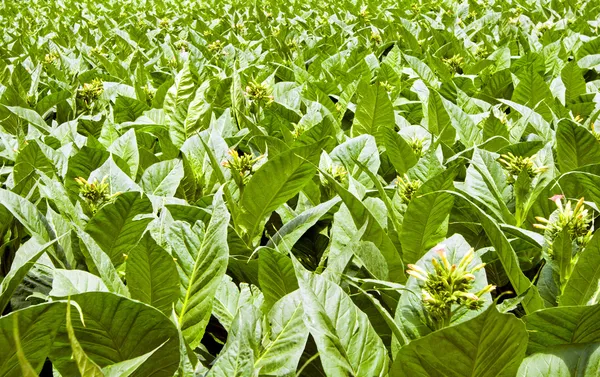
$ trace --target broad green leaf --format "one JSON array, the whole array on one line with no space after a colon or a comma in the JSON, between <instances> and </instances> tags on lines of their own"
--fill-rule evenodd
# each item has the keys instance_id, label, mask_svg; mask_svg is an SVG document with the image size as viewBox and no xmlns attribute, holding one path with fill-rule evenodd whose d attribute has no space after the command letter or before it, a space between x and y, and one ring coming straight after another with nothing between
<instances>
[{"instance_id":1,"label":"broad green leaf","mask_svg":"<svg viewBox=\"0 0 600 377\"><path fill-rule=\"evenodd\" d=\"M251 242L261 231L261 225L274 210L297 194L313 176L316 170L315 163L319 156L320 144L312 146L295 148L280 154L268 161L255 172L245 188L240 200L242 212L235 221L246 230L247 237Z\"/></svg>"},{"instance_id":2,"label":"broad green leaf","mask_svg":"<svg viewBox=\"0 0 600 377\"><path fill-rule=\"evenodd\" d=\"M129 252L129 256L126 263L126 272L127 284L132 298L139 300L152 306L169 315L172 310L173 305L179 296L179 279L176 265L172 257L161 247L156 243L149 233L146 233L135 247Z\"/></svg>"},{"instance_id":3,"label":"broad green leaf","mask_svg":"<svg viewBox=\"0 0 600 377\"><path fill-rule=\"evenodd\" d=\"M476 317L466 322L440 330L410 343L398 351L391 369L390 376L394 377L407 376L434 376L463 377L475 376L482 377L493 377L514 376L525 355L527 344L527 332L523 323L511 314L500 314L493 304L488 310Z\"/></svg>"},{"instance_id":4,"label":"broad green leaf","mask_svg":"<svg viewBox=\"0 0 600 377\"><path fill-rule=\"evenodd\" d=\"M514 91L511 100L522 105L528 106L533 109L537 107L542 101L550 101L552 97L550 90L543 77L535 70L535 64L530 64L529 66L522 70L518 76L519 82Z\"/></svg>"},{"instance_id":5,"label":"broad green leaf","mask_svg":"<svg viewBox=\"0 0 600 377\"><path fill-rule=\"evenodd\" d=\"M392 129L385 129L383 133L383 139L387 154L398 175L401 176L417 163L417 158L412 149L405 139Z\"/></svg>"},{"instance_id":6,"label":"broad green leaf","mask_svg":"<svg viewBox=\"0 0 600 377\"><path fill-rule=\"evenodd\" d=\"M528 354L539 352L544 352L551 347L569 345L595 343L600 343L600 305L595 305L591 306L561 307L549 308L527 315L524 319L529 335L529 341L527 349Z\"/></svg>"},{"instance_id":7,"label":"broad green leaf","mask_svg":"<svg viewBox=\"0 0 600 377\"><path fill-rule=\"evenodd\" d=\"M331 209L341 201L337 197L308 209L296 216L277 231L273 237L268 240L267 247L275 248L282 247L282 250L288 250L292 248L295 243L299 240L306 231L314 225Z\"/></svg>"},{"instance_id":8,"label":"broad green leaf","mask_svg":"<svg viewBox=\"0 0 600 377\"><path fill-rule=\"evenodd\" d=\"M6 307L9 303L13 294L29 271L37 261L55 241L52 241L41 245L34 237L24 243L17 251L13 261L7 274L0 282L0 312L3 312Z\"/></svg>"},{"instance_id":9,"label":"broad green leaf","mask_svg":"<svg viewBox=\"0 0 600 377\"><path fill-rule=\"evenodd\" d=\"M507 181L505 172L499 162L496 161L491 153L480 149L475 149L472 156L471 163L467 169L467 173L464 184L464 190L474 198L478 199L482 206L488 209L498 221L510 224L514 224L514 218L507 206L511 194L509 185Z\"/></svg>"},{"instance_id":10,"label":"broad green leaf","mask_svg":"<svg viewBox=\"0 0 600 377\"><path fill-rule=\"evenodd\" d=\"M600 367L600 342L580 345L566 346L556 347L542 353L536 353L524 359L517 373L517 377L570 377L575 376L580 377L592 377L597 375Z\"/></svg>"},{"instance_id":11,"label":"broad green leaf","mask_svg":"<svg viewBox=\"0 0 600 377\"><path fill-rule=\"evenodd\" d=\"M305 315L305 323L316 343L320 354L320 359L326 374L331 377L352 375L357 376L386 376L389 361L386 347L371 325L366 314L359 309L352 301L350 297L336 284L319 275L306 271L295 258L294 265L300 288Z\"/></svg>"},{"instance_id":12,"label":"broad green leaf","mask_svg":"<svg viewBox=\"0 0 600 377\"><path fill-rule=\"evenodd\" d=\"M327 173L321 172L330 183L341 198L348 209L354 222L354 226L358 229L365 225L365 230L363 236L363 240L372 242L381 253L387 262L388 277L391 281L398 282L402 282L406 280L404 273L404 263L396 247L385 230L366 206L357 197L347 190L336 181Z\"/></svg>"},{"instance_id":13,"label":"broad green leaf","mask_svg":"<svg viewBox=\"0 0 600 377\"><path fill-rule=\"evenodd\" d=\"M96 291L108 292L109 290L99 277L83 270L74 270L54 269L53 274L52 289L48 294L49 296L56 297L66 297L81 293Z\"/></svg>"},{"instance_id":14,"label":"broad green leaf","mask_svg":"<svg viewBox=\"0 0 600 377\"><path fill-rule=\"evenodd\" d=\"M114 118L116 123L133 122L145 112L143 111L149 110L149 108L146 104L128 96L118 95L115 102L114 109Z\"/></svg>"},{"instance_id":15,"label":"broad green leaf","mask_svg":"<svg viewBox=\"0 0 600 377\"><path fill-rule=\"evenodd\" d=\"M176 147L181 147L189 135L187 133L185 121L186 122L188 107L194 93L194 83L189 64L186 63L181 71L177 75L173 84L168 91L166 95L163 108L166 116L169 121L169 132L171 140Z\"/></svg>"},{"instance_id":16,"label":"broad green leaf","mask_svg":"<svg viewBox=\"0 0 600 377\"><path fill-rule=\"evenodd\" d=\"M427 127L430 133L437 136L443 142L449 145L453 145L456 136L456 132L452 125L451 120L445 108L441 96L437 92L432 90L430 92L427 104Z\"/></svg>"},{"instance_id":17,"label":"broad green leaf","mask_svg":"<svg viewBox=\"0 0 600 377\"><path fill-rule=\"evenodd\" d=\"M73 353L73 358L81 375L83 376L98 377L105 377L99 366L87 356L76 337L71 319L71 304L69 299L67 306L66 315L66 329L71 349Z\"/></svg>"},{"instance_id":18,"label":"broad green leaf","mask_svg":"<svg viewBox=\"0 0 600 377\"><path fill-rule=\"evenodd\" d=\"M261 248L259 252L259 266L258 275L260 286L265 298L265 304L267 309L271 309L274 304L288 294L298 290L298 284L291 259L287 255L270 248Z\"/></svg>"},{"instance_id":19,"label":"broad green leaf","mask_svg":"<svg viewBox=\"0 0 600 377\"><path fill-rule=\"evenodd\" d=\"M579 255L577 261L563 290L562 294L558 299L561 306L567 306L588 305L598 303L600 291L600 233L595 233L590 241Z\"/></svg>"},{"instance_id":20,"label":"broad green leaf","mask_svg":"<svg viewBox=\"0 0 600 377\"><path fill-rule=\"evenodd\" d=\"M556 138L556 149L557 159L561 172L565 173L587 165L600 163L600 144L592 134L583 127L569 120L563 120L557 125Z\"/></svg>"},{"instance_id":21,"label":"broad green leaf","mask_svg":"<svg viewBox=\"0 0 600 377\"><path fill-rule=\"evenodd\" d=\"M567 63L561 71L561 75L560 76L566 90L565 95L565 103L568 104L574 101L579 95L585 94L586 90L586 83L582 74L582 70L579 67L575 61L570 61L572 62Z\"/></svg>"},{"instance_id":22,"label":"broad green leaf","mask_svg":"<svg viewBox=\"0 0 600 377\"><path fill-rule=\"evenodd\" d=\"M101 292L88 292L70 297L80 307L84 325L78 316L72 316L72 323L75 336L85 354L101 368L145 355L161 346L131 376L173 376L178 367L180 358L178 330L169 319L156 309L140 302L131 300L111 293ZM72 353L66 328L62 327L60 331L50 356L54 366L62 375L76 376L78 368L71 357Z\"/></svg>"},{"instance_id":23,"label":"broad green leaf","mask_svg":"<svg viewBox=\"0 0 600 377\"><path fill-rule=\"evenodd\" d=\"M9 111L30 124L36 128L43 133L50 133L51 130L44 120L38 113L33 110L21 107L15 106L5 106Z\"/></svg>"},{"instance_id":24,"label":"broad green leaf","mask_svg":"<svg viewBox=\"0 0 600 377\"><path fill-rule=\"evenodd\" d=\"M181 181L184 175L183 163L180 160L175 159L158 162L152 165L147 169L146 169L141 178L140 185L147 195L151 195L171 197L174 196Z\"/></svg>"},{"instance_id":25,"label":"broad green leaf","mask_svg":"<svg viewBox=\"0 0 600 377\"><path fill-rule=\"evenodd\" d=\"M395 129L395 120L393 108L386 89L381 85L376 84L368 87L364 92L360 93L351 131L352 138L364 134L368 134L380 138L384 129Z\"/></svg>"},{"instance_id":26,"label":"broad green leaf","mask_svg":"<svg viewBox=\"0 0 600 377\"><path fill-rule=\"evenodd\" d=\"M251 304L247 304L239 307L239 308L232 324L230 334L224 347L206 377L241 377L252 376L254 373L254 362L257 355L258 342L261 340L257 336L255 327L259 320L258 310Z\"/></svg>"},{"instance_id":27,"label":"broad green leaf","mask_svg":"<svg viewBox=\"0 0 600 377\"><path fill-rule=\"evenodd\" d=\"M127 172L132 179L136 179L139 166L140 157L135 130L131 129L117 139L111 145L107 150L112 153L118 156L126 162L130 169Z\"/></svg>"},{"instance_id":28,"label":"broad green leaf","mask_svg":"<svg viewBox=\"0 0 600 377\"><path fill-rule=\"evenodd\" d=\"M219 321L224 328L229 331L232 323L237 312L240 299L240 290L229 275L224 275L223 279L216 292L214 297L212 313Z\"/></svg>"},{"instance_id":29,"label":"broad green leaf","mask_svg":"<svg viewBox=\"0 0 600 377\"><path fill-rule=\"evenodd\" d=\"M21 345L20 338L18 322L18 316L15 316L13 326L13 338L15 345L16 352L23 377L37 377L38 373L34 369L28 361L24 353Z\"/></svg>"},{"instance_id":30,"label":"broad green leaf","mask_svg":"<svg viewBox=\"0 0 600 377\"><path fill-rule=\"evenodd\" d=\"M3 205L30 233L34 237L43 242L47 242L54 238L54 232L47 220L38 210L35 205L26 199L10 191L0 188L0 205Z\"/></svg>"},{"instance_id":31,"label":"broad green leaf","mask_svg":"<svg viewBox=\"0 0 600 377\"><path fill-rule=\"evenodd\" d=\"M454 169L450 169L426 182L418 189L409 203L405 213L401 231L399 237L402 244L402 255L404 263L414 263L423 256L426 252L440 241L446 237L447 227L447 221L446 219L453 204L453 197L449 194L438 191L452 188L452 181L456 173Z\"/></svg>"},{"instance_id":32,"label":"broad green leaf","mask_svg":"<svg viewBox=\"0 0 600 377\"><path fill-rule=\"evenodd\" d=\"M202 222L196 222L193 227L186 223L178 221L171 226L167 238L177 262L180 280L180 296L176 305L176 309L179 326L187 342L192 348L198 346L201 340L212 311L212 301L226 271L229 254L227 242L227 229L230 217L220 192L214 197L212 218L206 228Z\"/></svg>"},{"instance_id":33,"label":"broad green leaf","mask_svg":"<svg viewBox=\"0 0 600 377\"><path fill-rule=\"evenodd\" d=\"M64 321L66 309L64 303L46 303L13 312L0 318L0 343L2 347L0 351L0 377L20 377L24 375L19 364L14 336L14 326L18 326L18 333L20 337L20 347L28 362L35 371L39 373L55 339L58 330Z\"/></svg>"},{"instance_id":34,"label":"broad green leaf","mask_svg":"<svg viewBox=\"0 0 600 377\"><path fill-rule=\"evenodd\" d=\"M286 295L275 303L267 315L270 330L268 334L267 342L257 356L254 363L254 367L260 371L260 374L282 376L293 374L296 371L309 334L308 330L303 322L304 312L302 305L301 291L298 290Z\"/></svg>"},{"instance_id":35,"label":"broad green leaf","mask_svg":"<svg viewBox=\"0 0 600 377\"><path fill-rule=\"evenodd\" d=\"M152 213L152 205L149 199L138 192L126 192L117 196L113 203L107 204L100 209L89 222L85 229L86 232L92 236L97 243L110 258L114 265L120 265L125 259L125 257L129 252L138 242L152 218L148 216L142 218L141 215Z\"/></svg>"},{"instance_id":36,"label":"broad green leaf","mask_svg":"<svg viewBox=\"0 0 600 377\"><path fill-rule=\"evenodd\" d=\"M120 278L110 258L102 249L90 235L80 228L76 228L76 233L79 240L79 245L85 257L87 266L89 271L99 276L110 291L127 297L129 296L128 289Z\"/></svg>"}]
</instances>

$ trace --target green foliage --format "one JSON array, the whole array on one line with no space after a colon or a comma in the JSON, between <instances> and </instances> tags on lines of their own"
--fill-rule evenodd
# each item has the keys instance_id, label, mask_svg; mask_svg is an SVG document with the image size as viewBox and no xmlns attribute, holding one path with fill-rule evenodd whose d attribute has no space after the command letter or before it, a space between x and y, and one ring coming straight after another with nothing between
<instances>
[{"instance_id":1,"label":"green foliage","mask_svg":"<svg viewBox=\"0 0 600 377\"><path fill-rule=\"evenodd\" d=\"M600 372L600 237L595 228L600 206L600 20L600 3L591 0L535 1L382 0L318 2L156 0L152 1L82 0L29 1L0 1L0 351L0 377L35 376L42 371L59 376L249 377L380 376L597 376Z\"/></svg>"}]
</instances>

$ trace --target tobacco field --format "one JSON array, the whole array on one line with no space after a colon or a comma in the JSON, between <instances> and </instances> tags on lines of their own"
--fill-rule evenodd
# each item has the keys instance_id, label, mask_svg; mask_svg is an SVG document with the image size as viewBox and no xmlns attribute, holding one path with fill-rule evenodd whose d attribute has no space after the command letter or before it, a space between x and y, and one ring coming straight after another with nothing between
<instances>
[{"instance_id":1,"label":"tobacco field","mask_svg":"<svg viewBox=\"0 0 600 377\"><path fill-rule=\"evenodd\" d=\"M439 0L233 1L3 0L0 4L0 377L128 377L320 377L600 377L600 233L595 229L600 211L600 2L593 0Z\"/></svg>"}]
</instances>

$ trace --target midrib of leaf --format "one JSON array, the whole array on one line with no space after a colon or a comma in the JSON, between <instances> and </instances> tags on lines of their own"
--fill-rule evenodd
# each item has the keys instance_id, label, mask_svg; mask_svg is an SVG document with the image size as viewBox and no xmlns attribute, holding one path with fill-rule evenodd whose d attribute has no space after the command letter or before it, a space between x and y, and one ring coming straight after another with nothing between
<instances>
[{"instance_id":1,"label":"midrib of leaf","mask_svg":"<svg viewBox=\"0 0 600 377\"><path fill-rule=\"evenodd\" d=\"M198 270L198 266L199 258L201 255L204 248L204 243L206 239L206 234L204 234L198 253L198 254L194 260L194 265L190 279L188 285L186 289L186 294L183 302L181 311L178 320L180 329L182 325L182 321L184 318L184 314L186 313L187 307L189 303L189 298L191 294L191 290L194 284L196 274ZM189 250L193 250L193 247L190 248L186 237L183 237L186 246Z\"/></svg>"},{"instance_id":2,"label":"midrib of leaf","mask_svg":"<svg viewBox=\"0 0 600 377\"><path fill-rule=\"evenodd\" d=\"M276 192L270 198L266 205L262 207L260 211L260 215L255 217L249 234L253 237L263 218L269 212L263 209L271 207L275 200L279 195L285 185L286 184L280 184ZM289 174L290 177L294 175L300 168L304 166L304 162L300 164L294 169L292 174Z\"/></svg>"},{"instance_id":3,"label":"midrib of leaf","mask_svg":"<svg viewBox=\"0 0 600 377\"><path fill-rule=\"evenodd\" d=\"M289 326L292 321L290 319L283 328L277 337L269 343L269 345L264 349L259 358L255 361L254 366L256 368L259 362L269 351L273 346L275 344L276 344L279 339ZM301 306L301 303L299 303L290 318L293 318Z\"/></svg>"},{"instance_id":4,"label":"midrib of leaf","mask_svg":"<svg viewBox=\"0 0 600 377\"><path fill-rule=\"evenodd\" d=\"M323 321L325 321L329 328L334 330L335 338L331 339L334 344L338 350L343 356L346 363L349 367L353 375L356 375L356 372L353 367L346 352L346 350L341 343L335 325L331 321L329 317L325 308L320 302L318 298L312 290L312 286L309 293L314 296L313 303L317 305ZM340 302L336 306L335 316L337 319L340 307ZM325 287L322 289L326 289Z\"/></svg>"},{"instance_id":5,"label":"midrib of leaf","mask_svg":"<svg viewBox=\"0 0 600 377\"><path fill-rule=\"evenodd\" d=\"M177 160L176 164L168 172L156 187L153 191L152 194L155 195L158 190L161 189L164 182L168 180L167 179L179 165L182 162L179 160Z\"/></svg>"}]
</instances>

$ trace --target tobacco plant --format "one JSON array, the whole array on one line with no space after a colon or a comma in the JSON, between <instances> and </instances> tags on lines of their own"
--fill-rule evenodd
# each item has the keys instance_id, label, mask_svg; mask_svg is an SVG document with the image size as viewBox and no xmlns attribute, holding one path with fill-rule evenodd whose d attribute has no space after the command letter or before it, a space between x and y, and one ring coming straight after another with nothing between
<instances>
[{"instance_id":1,"label":"tobacco plant","mask_svg":"<svg viewBox=\"0 0 600 377\"><path fill-rule=\"evenodd\" d=\"M596 230L600 204L600 2L591 0L522 0L232 1L3 0L0 9L0 377L35 376L253 377L264 376L461 376L600 376L600 235Z\"/></svg>"}]
</instances>

